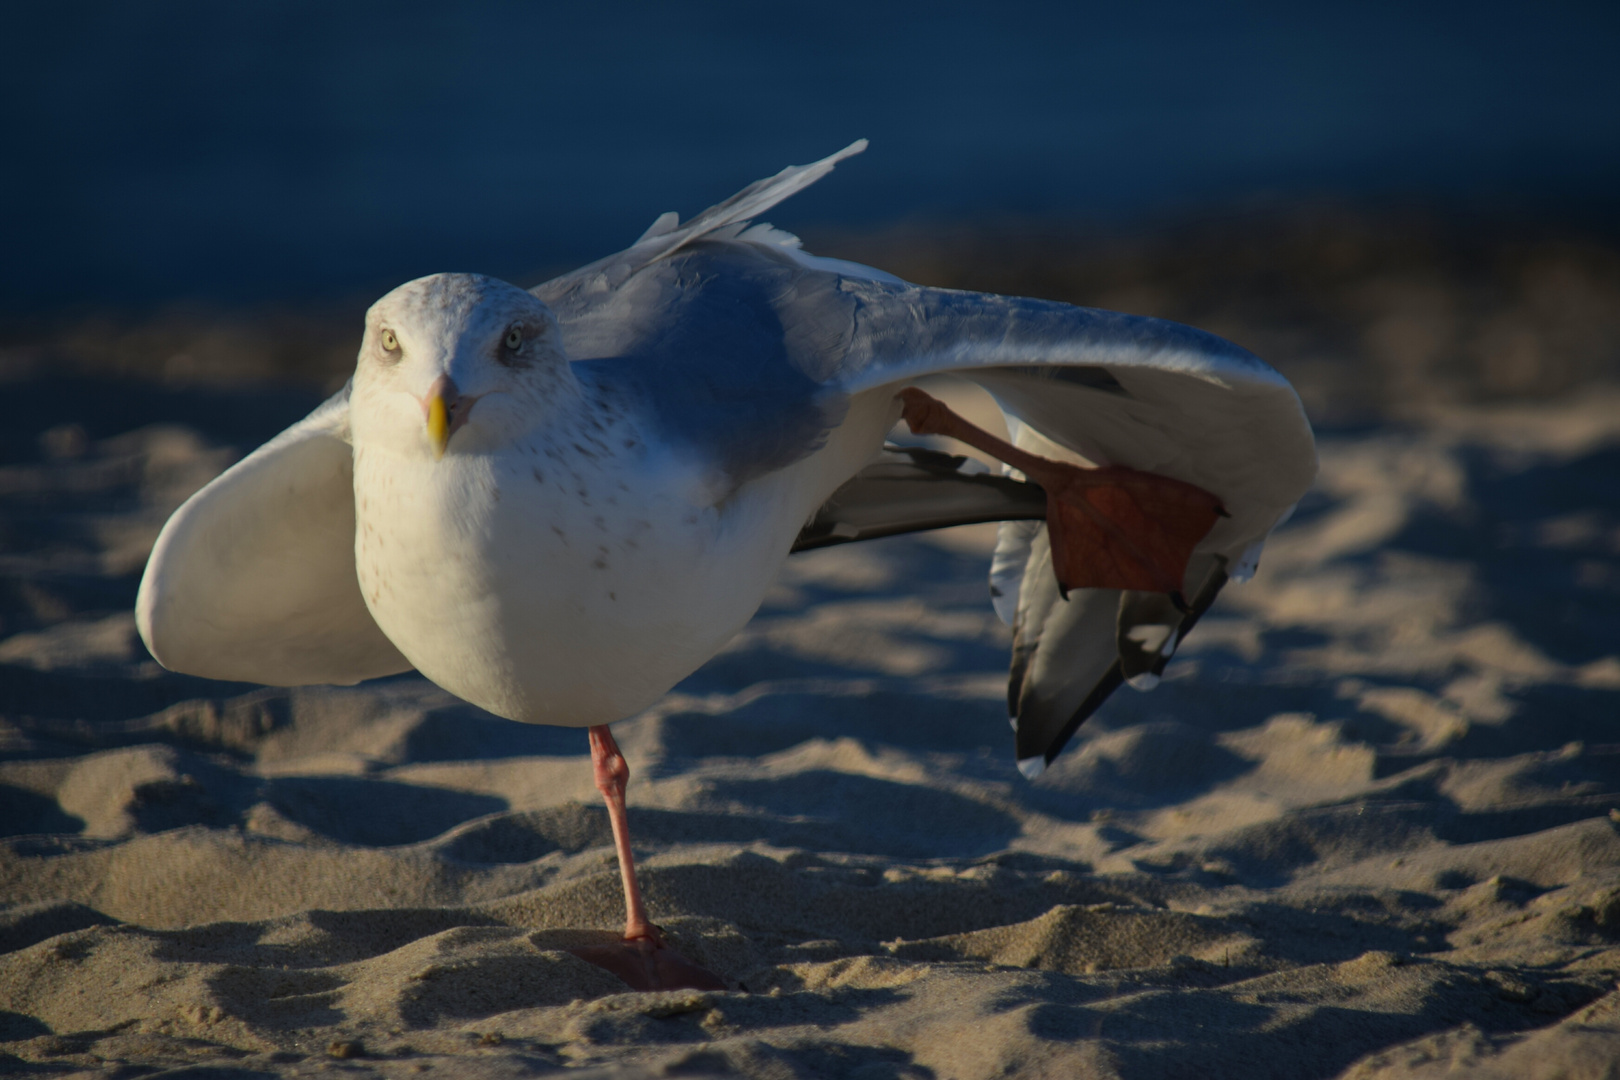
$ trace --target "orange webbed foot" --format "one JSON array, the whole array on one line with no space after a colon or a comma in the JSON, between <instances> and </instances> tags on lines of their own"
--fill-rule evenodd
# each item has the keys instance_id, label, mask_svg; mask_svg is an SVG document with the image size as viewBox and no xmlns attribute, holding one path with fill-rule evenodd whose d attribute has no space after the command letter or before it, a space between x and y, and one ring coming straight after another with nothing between
<instances>
[{"instance_id":1,"label":"orange webbed foot","mask_svg":"<svg viewBox=\"0 0 1620 1080\"><path fill-rule=\"evenodd\" d=\"M689 989L696 990L727 990L727 985L720 977L688 960L666 945L657 927L651 927L651 934L610 945L574 947L568 950L572 954L617 976L633 990L645 992L663 990Z\"/></svg>"},{"instance_id":2,"label":"orange webbed foot","mask_svg":"<svg viewBox=\"0 0 1620 1080\"><path fill-rule=\"evenodd\" d=\"M1047 493L1047 523L1055 574L1062 592L1077 588L1114 588L1182 595L1186 566L1196 546L1224 513L1219 498L1190 483L1122 466L1085 468L1025 452L973 425L922 390L910 386L900 392L904 418L914 434L938 434L955 438L1023 472Z\"/></svg>"}]
</instances>

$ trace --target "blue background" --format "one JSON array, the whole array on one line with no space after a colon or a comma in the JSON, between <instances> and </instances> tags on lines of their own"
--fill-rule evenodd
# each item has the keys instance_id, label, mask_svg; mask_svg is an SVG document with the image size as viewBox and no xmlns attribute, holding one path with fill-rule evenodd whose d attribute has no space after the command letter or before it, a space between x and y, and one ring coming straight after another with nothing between
<instances>
[{"instance_id":1,"label":"blue background","mask_svg":"<svg viewBox=\"0 0 1620 1080\"><path fill-rule=\"evenodd\" d=\"M524 4L482 0L445 4L14 4L0 18L0 241L0 310L201 298L232 303L372 294L422 272L475 269L525 281L623 246L666 208L689 215L754 179L869 136L872 150L771 217L786 228L875 227L901 220L993 220L1010 214L1113 230L1278 199L1415 200L1429 207L1559 219L1611 230L1620 218L1620 4L971 4Z\"/></svg>"}]
</instances>

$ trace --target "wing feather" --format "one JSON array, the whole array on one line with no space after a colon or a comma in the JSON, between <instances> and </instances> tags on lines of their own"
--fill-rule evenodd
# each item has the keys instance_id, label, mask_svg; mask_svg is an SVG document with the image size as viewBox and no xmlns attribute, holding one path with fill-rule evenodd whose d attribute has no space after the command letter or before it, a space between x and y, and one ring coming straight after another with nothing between
<instances>
[{"instance_id":1,"label":"wing feather","mask_svg":"<svg viewBox=\"0 0 1620 1080\"><path fill-rule=\"evenodd\" d=\"M1124 465L1195 484L1220 498L1231 517L1220 522L1201 547L1236 558L1247 546L1264 537L1310 485L1316 473L1314 439L1296 392L1279 374L1241 347L1207 333L1167 321L1029 299L846 280L843 287L856 301L857 330L839 378L848 393L902 386L924 375L952 373L976 381L1057 456L1098 465Z\"/></svg>"},{"instance_id":2,"label":"wing feather","mask_svg":"<svg viewBox=\"0 0 1620 1080\"><path fill-rule=\"evenodd\" d=\"M949 373L974 380L996 397L1024 449L1080 464L1123 465L1188 482L1217 496L1227 512L1194 552L1190 578L1205 582L1188 613L1158 595L1085 588L1059 596L1044 525L1025 520L1004 528L991 573L997 609L1016 626L1008 697L1021 769L1036 775L1119 684L1150 688L1174 649L1226 580L1247 575L1266 538L1307 489L1317 472L1314 438L1297 395L1281 375L1241 347L1205 332L1166 321L1044 301L914 286L876 270L805 253L795 237L749 220L829 172L837 161L864 148L863 141L815 165L787 169L686 222L664 214L631 249L533 290L556 309L568 347L592 376L631 384L673 441L709 457L738 483L793 462L817 446L854 395L890 393L923 376ZM921 474L920 464L887 462L859 474L829 500L800 537L799 548L995 516L1028 518L1023 500L971 478Z\"/></svg>"},{"instance_id":3,"label":"wing feather","mask_svg":"<svg viewBox=\"0 0 1620 1080\"><path fill-rule=\"evenodd\" d=\"M533 288L535 295L551 304L571 292L595 293L617 288L638 271L673 254L692 242L731 229L731 236L741 233L755 217L828 175L838 163L867 149L868 141L861 138L836 153L814 163L788 167L773 176L750 184L733 196L680 224L675 212L664 212L631 247ZM766 239L758 234L752 239Z\"/></svg>"},{"instance_id":4,"label":"wing feather","mask_svg":"<svg viewBox=\"0 0 1620 1080\"><path fill-rule=\"evenodd\" d=\"M354 561L355 525L351 448L347 440L348 387L308 416L251 454L193 495L170 519L159 536L141 582L136 608L138 630L152 655L167 669L212 678L279 685L344 684L408 670L411 666L372 620L360 592Z\"/></svg>"}]
</instances>

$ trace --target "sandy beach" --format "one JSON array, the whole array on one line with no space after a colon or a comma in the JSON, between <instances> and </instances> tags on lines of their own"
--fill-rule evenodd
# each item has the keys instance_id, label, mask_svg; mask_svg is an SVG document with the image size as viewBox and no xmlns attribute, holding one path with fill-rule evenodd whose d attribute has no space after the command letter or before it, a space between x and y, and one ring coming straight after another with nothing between
<instances>
[{"instance_id":1,"label":"sandy beach","mask_svg":"<svg viewBox=\"0 0 1620 1080\"><path fill-rule=\"evenodd\" d=\"M321 398L302 384L78 371L31 356L5 368L0 484L0 1072L42 1076L593 1076L1262 1078L1609 1077L1620 1050L1620 385L1581 375L1556 395L1515 402L1516 368L1491 401L1440 394L1405 415L1357 413L1322 432L1320 482L1271 545L1256 581L1227 590L1150 694L1121 689L1043 778L1029 783L1016 772L1004 708L1009 633L989 608L985 578L994 525L794 555L761 613L727 649L648 712L615 727L631 765L630 812L652 914L683 952L726 978L731 991L638 994L564 949L613 937L623 918L615 863L582 732L493 719L410 674L352 688L269 689L166 674L140 646L130 608L147 551L166 517L190 492ZM1304 381L1305 399L1328 412L1337 383Z\"/></svg>"}]
</instances>

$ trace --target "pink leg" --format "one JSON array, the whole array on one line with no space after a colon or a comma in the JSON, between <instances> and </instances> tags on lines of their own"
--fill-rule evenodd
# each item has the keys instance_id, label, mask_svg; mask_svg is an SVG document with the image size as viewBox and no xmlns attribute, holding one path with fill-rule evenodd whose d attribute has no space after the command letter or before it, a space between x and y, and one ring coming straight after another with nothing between
<instances>
[{"instance_id":1,"label":"pink leg","mask_svg":"<svg viewBox=\"0 0 1620 1080\"><path fill-rule=\"evenodd\" d=\"M607 725L589 727L589 738L596 784L606 803L620 869L626 908L626 926L622 941L616 945L582 946L567 950L580 958L614 973L633 989L644 991L676 989L727 990L726 984L718 976L690 962L665 945L662 931L649 921L636 878L629 838L625 793L629 768Z\"/></svg>"},{"instance_id":2,"label":"pink leg","mask_svg":"<svg viewBox=\"0 0 1620 1080\"><path fill-rule=\"evenodd\" d=\"M596 785L606 803L621 875L626 909L625 942L647 940L657 946L663 945L661 932L648 919L637 882L630 845L625 793L629 772L628 766L607 725L589 727L589 738Z\"/></svg>"}]
</instances>

